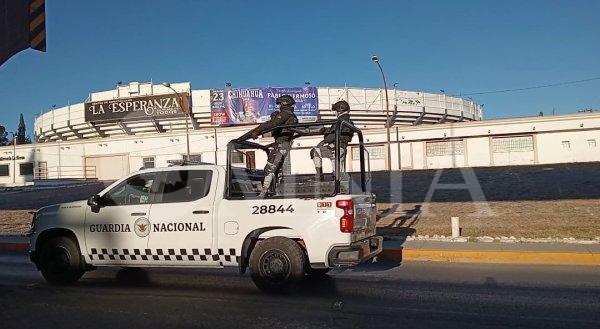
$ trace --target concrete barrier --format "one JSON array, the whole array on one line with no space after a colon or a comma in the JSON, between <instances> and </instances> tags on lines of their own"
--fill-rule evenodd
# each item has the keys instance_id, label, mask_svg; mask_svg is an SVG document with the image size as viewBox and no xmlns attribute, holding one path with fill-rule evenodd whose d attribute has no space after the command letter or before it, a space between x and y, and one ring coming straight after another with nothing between
<instances>
[{"instance_id":1,"label":"concrete barrier","mask_svg":"<svg viewBox=\"0 0 600 329\"><path fill-rule=\"evenodd\" d=\"M380 257L383 259L388 259L396 261L429 261L442 262L465 263L494 263L517 264L558 265L571 265L600 266L600 254L572 252L554 252L532 251L512 251L490 250L482 250L478 251L472 250L434 250L401 248L403 249L384 249Z\"/></svg>"},{"instance_id":2,"label":"concrete barrier","mask_svg":"<svg viewBox=\"0 0 600 329\"><path fill-rule=\"evenodd\" d=\"M29 238L25 236L19 235L5 235L0 237L0 251L4 250L7 251L27 251L29 244Z\"/></svg>"}]
</instances>

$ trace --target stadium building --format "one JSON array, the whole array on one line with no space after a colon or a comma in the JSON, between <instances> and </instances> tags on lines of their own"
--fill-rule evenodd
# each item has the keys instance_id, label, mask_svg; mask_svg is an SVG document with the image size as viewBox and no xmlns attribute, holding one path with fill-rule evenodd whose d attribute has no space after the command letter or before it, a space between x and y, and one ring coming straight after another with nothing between
<instances>
[{"instance_id":1,"label":"stadium building","mask_svg":"<svg viewBox=\"0 0 600 329\"><path fill-rule=\"evenodd\" d=\"M363 130L367 147L370 171L407 170L585 162L600 161L600 154L597 144L600 139L600 113L484 120L482 107L470 100L441 94L389 89L388 94L389 106L386 106L386 94L384 89L340 87L262 88L229 88L210 90L192 90L190 83L175 83L169 86L132 82L111 90L91 93L84 102L53 109L35 118L35 144L0 147L0 186L18 186L86 179L101 180L114 180L138 169L167 166L170 161L186 159L189 150L191 160L225 165L227 143L248 131L258 122L265 120L274 109L274 98L281 93L291 93L297 101L296 109L300 122L336 118L330 106L339 100L347 100L352 107L351 115L355 125ZM318 136L296 139L285 167L287 173L313 173L314 168L308 152L319 140ZM264 154L237 154L232 161L242 166L262 168L266 160ZM358 171L358 149L351 144L346 166L349 171ZM259 142L268 143L273 140L265 136ZM182 109L190 109L189 116L183 114Z\"/></svg>"}]
</instances>

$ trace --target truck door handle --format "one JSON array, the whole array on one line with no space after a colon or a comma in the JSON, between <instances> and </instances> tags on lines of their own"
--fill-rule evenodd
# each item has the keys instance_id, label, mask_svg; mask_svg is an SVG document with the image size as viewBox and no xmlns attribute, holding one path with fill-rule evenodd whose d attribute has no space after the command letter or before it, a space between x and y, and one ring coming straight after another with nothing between
<instances>
[{"instance_id":1,"label":"truck door handle","mask_svg":"<svg viewBox=\"0 0 600 329\"><path fill-rule=\"evenodd\" d=\"M207 214L210 212L207 210L197 210L193 211L193 214Z\"/></svg>"},{"instance_id":2,"label":"truck door handle","mask_svg":"<svg viewBox=\"0 0 600 329\"><path fill-rule=\"evenodd\" d=\"M144 212L135 212L130 214L132 215L130 216L144 216L147 214Z\"/></svg>"}]
</instances>

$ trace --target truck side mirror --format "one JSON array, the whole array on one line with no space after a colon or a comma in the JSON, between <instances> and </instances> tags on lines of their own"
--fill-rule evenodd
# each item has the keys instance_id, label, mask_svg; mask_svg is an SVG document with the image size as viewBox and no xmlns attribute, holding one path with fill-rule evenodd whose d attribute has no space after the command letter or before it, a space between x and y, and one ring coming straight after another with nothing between
<instances>
[{"instance_id":1,"label":"truck side mirror","mask_svg":"<svg viewBox=\"0 0 600 329\"><path fill-rule=\"evenodd\" d=\"M98 213L101 207L102 207L101 203L101 199L99 195L96 194L96 195L91 196L87 201L87 203L90 207L92 212L97 213Z\"/></svg>"}]
</instances>

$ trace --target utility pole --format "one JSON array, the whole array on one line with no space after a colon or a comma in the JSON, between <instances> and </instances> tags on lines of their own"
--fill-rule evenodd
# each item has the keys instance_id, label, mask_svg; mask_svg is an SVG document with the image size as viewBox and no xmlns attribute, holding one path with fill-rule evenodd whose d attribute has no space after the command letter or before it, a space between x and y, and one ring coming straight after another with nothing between
<instances>
[{"instance_id":1,"label":"utility pole","mask_svg":"<svg viewBox=\"0 0 600 329\"><path fill-rule=\"evenodd\" d=\"M186 121L186 135L187 157L187 162L191 161L190 155L190 151L189 130L189 125L190 113L189 104L187 109L182 108L184 105L182 96L174 89L172 87L169 82L164 82L163 85L164 86L170 89L175 93L179 100L182 112L184 112Z\"/></svg>"},{"instance_id":2,"label":"utility pole","mask_svg":"<svg viewBox=\"0 0 600 329\"><path fill-rule=\"evenodd\" d=\"M13 140L13 184L17 183L16 182L16 157L17 159L16 152L17 138L17 134L14 132L12 132Z\"/></svg>"},{"instance_id":3,"label":"utility pole","mask_svg":"<svg viewBox=\"0 0 600 329\"><path fill-rule=\"evenodd\" d=\"M389 107L389 102L387 84L383 69L380 64L379 59L377 55L373 55L371 60L377 64L381 73L383 81L385 91L386 113L386 121L385 128L386 126L387 144L387 170L391 170L391 146L390 127L392 123L390 122Z\"/></svg>"}]
</instances>

